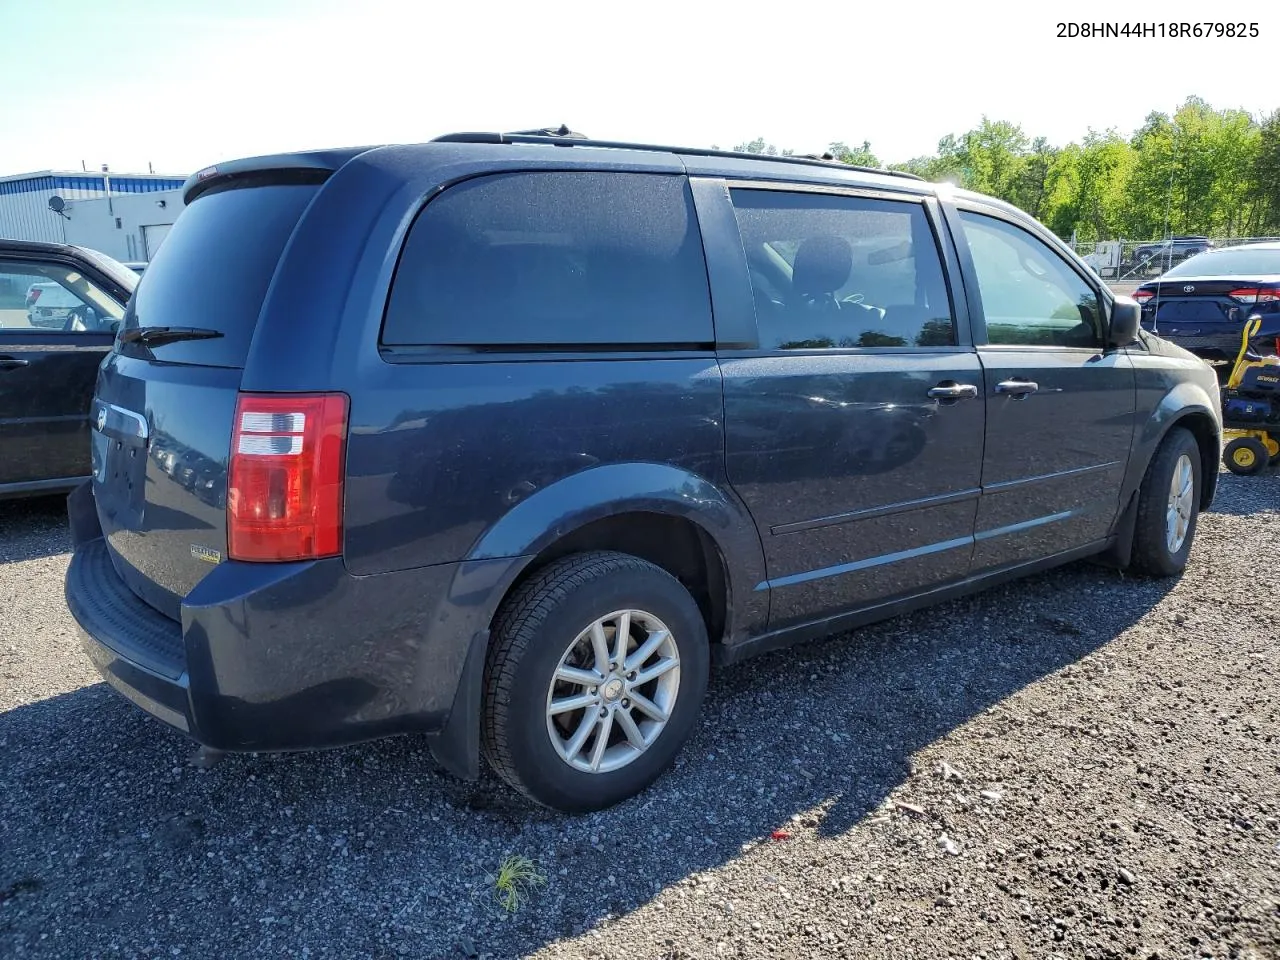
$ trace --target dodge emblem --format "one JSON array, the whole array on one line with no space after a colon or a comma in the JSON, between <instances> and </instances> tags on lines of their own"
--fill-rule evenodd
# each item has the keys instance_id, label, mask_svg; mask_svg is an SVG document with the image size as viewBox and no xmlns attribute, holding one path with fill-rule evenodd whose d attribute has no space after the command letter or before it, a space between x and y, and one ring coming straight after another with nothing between
<instances>
[{"instance_id":1,"label":"dodge emblem","mask_svg":"<svg viewBox=\"0 0 1280 960\"><path fill-rule=\"evenodd\" d=\"M1182 288L1184 293L1192 293L1195 289L1195 285L1187 284Z\"/></svg>"}]
</instances>

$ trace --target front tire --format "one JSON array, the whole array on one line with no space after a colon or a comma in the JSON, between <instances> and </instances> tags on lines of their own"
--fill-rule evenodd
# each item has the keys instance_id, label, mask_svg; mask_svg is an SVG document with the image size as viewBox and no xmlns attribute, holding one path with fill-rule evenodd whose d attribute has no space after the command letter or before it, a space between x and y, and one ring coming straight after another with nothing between
<instances>
[{"instance_id":1,"label":"front tire","mask_svg":"<svg viewBox=\"0 0 1280 960\"><path fill-rule=\"evenodd\" d=\"M485 758L501 778L535 802L567 812L584 812L606 808L642 791L668 768L695 727L707 683L710 657L705 625L699 608L687 590L666 571L637 557L613 552L588 552L559 559L534 575L506 600L495 619L492 644L486 665L482 741Z\"/></svg>"},{"instance_id":2,"label":"front tire","mask_svg":"<svg viewBox=\"0 0 1280 960\"><path fill-rule=\"evenodd\" d=\"M1184 428L1174 427L1165 437L1149 465L1138 494L1138 508L1130 568L1135 572L1155 577L1176 576L1185 570L1196 532L1202 485L1202 462L1199 447L1194 437Z\"/></svg>"}]
</instances>

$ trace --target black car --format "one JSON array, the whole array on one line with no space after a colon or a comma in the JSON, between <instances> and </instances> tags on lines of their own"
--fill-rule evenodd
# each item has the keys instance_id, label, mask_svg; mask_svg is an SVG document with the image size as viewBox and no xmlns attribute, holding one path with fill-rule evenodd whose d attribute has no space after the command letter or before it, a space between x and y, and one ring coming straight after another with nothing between
<instances>
[{"instance_id":1,"label":"black car","mask_svg":"<svg viewBox=\"0 0 1280 960\"><path fill-rule=\"evenodd\" d=\"M1006 203L901 175L812 160L602 142L537 134L457 134L426 144L267 157L217 165L187 182L186 205L135 294L95 390L94 480L69 498L75 549L65 597L101 673L144 709L216 750L284 750L331 746L394 733L426 733L437 760L461 776L475 777L481 758L531 799L569 811L600 808L636 793L665 770L696 725L710 666L884 617L1089 555L1150 575L1174 575L1186 565L1199 513L1214 497L1221 427L1213 372L1185 351L1139 330L1137 304L1115 296L1050 232Z\"/></svg>"},{"instance_id":2,"label":"black car","mask_svg":"<svg viewBox=\"0 0 1280 960\"><path fill-rule=\"evenodd\" d=\"M1143 327L1209 361L1233 360L1240 351L1246 320L1257 315L1263 322L1249 344L1259 356L1280 353L1280 242L1271 241L1220 248L1189 259L1135 290L1134 299L1141 303Z\"/></svg>"},{"instance_id":3,"label":"black car","mask_svg":"<svg viewBox=\"0 0 1280 960\"><path fill-rule=\"evenodd\" d=\"M0 498L66 491L85 481L90 475L90 405L98 366L112 346L116 324L123 318L126 303L137 282L137 275L100 253L75 246L0 239Z\"/></svg>"}]
</instances>

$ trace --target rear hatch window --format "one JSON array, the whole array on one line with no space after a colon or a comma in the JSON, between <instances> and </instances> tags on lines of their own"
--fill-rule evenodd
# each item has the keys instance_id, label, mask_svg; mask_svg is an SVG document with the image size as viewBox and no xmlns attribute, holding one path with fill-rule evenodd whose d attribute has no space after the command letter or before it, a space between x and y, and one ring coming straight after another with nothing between
<instances>
[{"instance_id":1,"label":"rear hatch window","mask_svg":"<svg viewBox=\"0 0 1280 960\"><path fill-rule=\"evenodd\" d=\"M134 328L163 327L191 328L206 332L205 339L181 339L144 345L122 343L120 351L165 362L243 368L267 290L281 254L302 213L319 188L313 184L287 184L215 191L200 196L180 215L137 286L120 332Z\"/></svg>"}]
</instances>

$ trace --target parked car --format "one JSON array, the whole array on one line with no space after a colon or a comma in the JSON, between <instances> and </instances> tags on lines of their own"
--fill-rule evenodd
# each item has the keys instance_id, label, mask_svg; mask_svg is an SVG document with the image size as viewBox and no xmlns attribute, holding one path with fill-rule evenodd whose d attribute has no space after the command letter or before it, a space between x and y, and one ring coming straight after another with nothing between
<instances>
[{"instance_id":1,"label":"parked car","mask_svg":"<svg viewBox=\"0 0 1280 960\"><path fill-rule=\"evenodd\" d=\"M61 329L71 318L73 310L82 306L82 301L68 289L55 282L36 282L28 287L25 300L30 327Z\"/></svg>"},{"instance_id":2,"label":"parked car","mask_svg":"<svg viewBox=\"0 0 1280 960\"><path fill-rule=\"evenodd\" d=\"M1239 352L1246 319L1257 314L1264 320L1250 347L1258 354L1280 353L1280 242L1272 241L1233 246L1210 251L1187 260L1137 289L1133 296L1142 306L1143 327L1209 361L1233 360Z\"/></svg>"},{"instance_id":3,"label":"parked car","mask_svg":"<svg viewBox=\"0 0 1280 960\"><path fill-rule=\"evenodd\" d=\"M125 306L138 277L102 255L79 247L0 239L0 498L66 491L85 481L90 475L89 409L98 367L114 340L113 325L123 318Z\"/></svg>"},{"instance_id":4,"label":"parked car","mask_svg":"<svg viewBox=\"0 0 1280 960\"><path fill-rule=\"evenodd\" d=\"M1175 236L1165 241L1139 245L1134 249L1132 258L1135 263L1142 263L1148 261L1155 261L1163 263L1176 263L1214 248L1214 244L1209 238L1201 236Z\"/></svg>"},{"instance_id":5,"label":"parked car","mask_svg":"<svg viewBox=\"0 0 1280 960\"><path fill-rule=\"evenodd\" d=\"M183 210L133 299L96 385L93 480L68 500L75 547L65 596L98 670L135 703L212 749L260 751L326 747L394 733L424 733L445 768L474 778L482 755L503 778L537 802L570 811L598 809L637 793L666 769L695 727L710 668L1091 555L1157 577L1181 572L1216 482L1221 425L1213 372L1182 349L1140 331L1137 304L1115 296L1054 235L1007 203L902 175L813 160L598 142L549 134L457 134L427 144L268 157L220 164L188 180Z\"/></svg>"}]
</instances>

